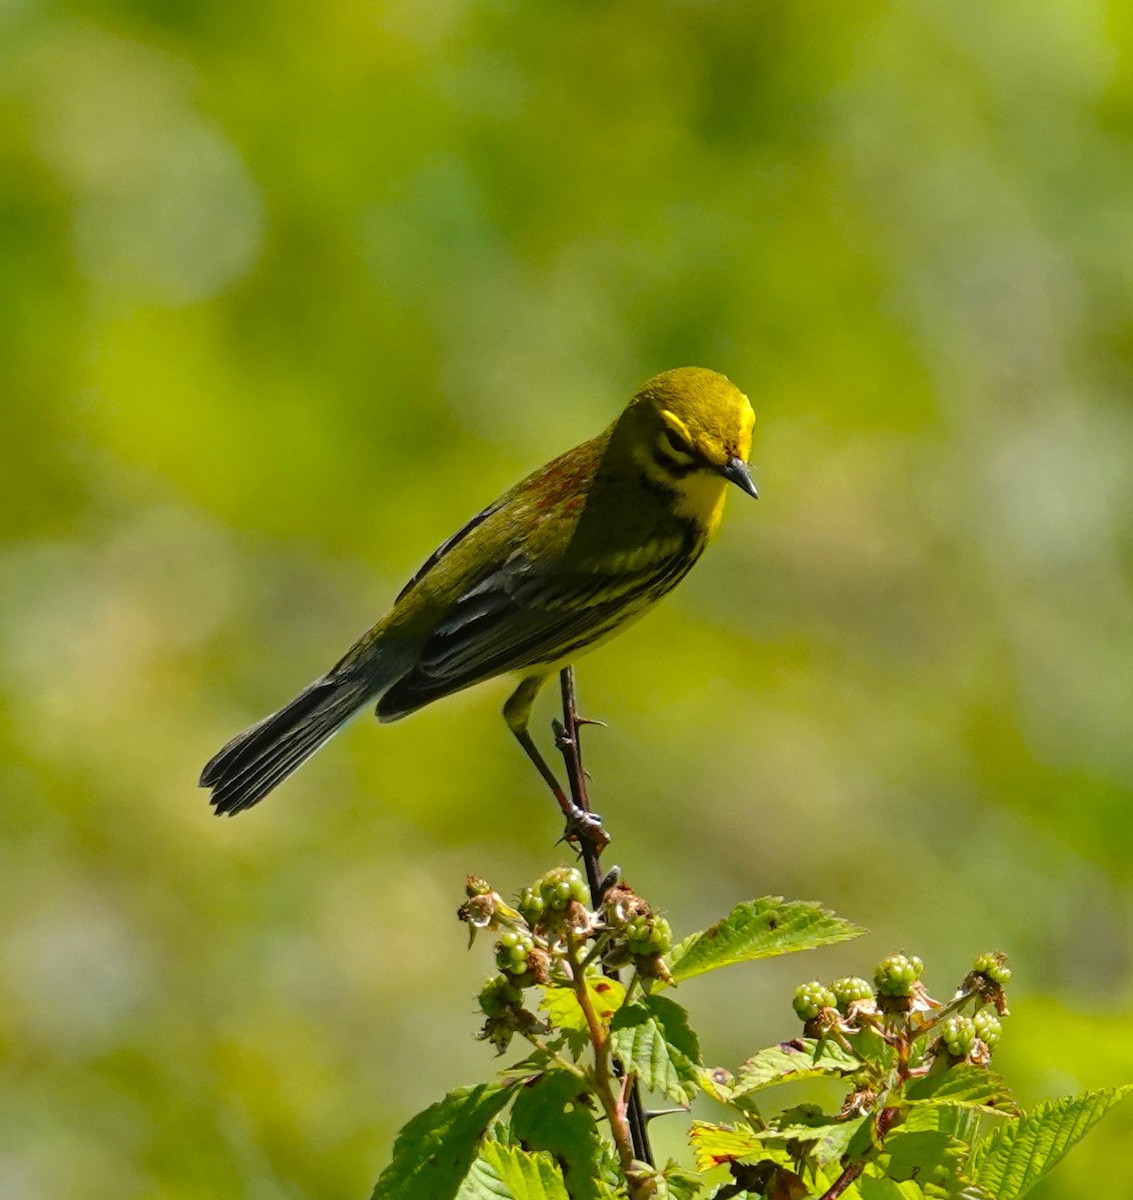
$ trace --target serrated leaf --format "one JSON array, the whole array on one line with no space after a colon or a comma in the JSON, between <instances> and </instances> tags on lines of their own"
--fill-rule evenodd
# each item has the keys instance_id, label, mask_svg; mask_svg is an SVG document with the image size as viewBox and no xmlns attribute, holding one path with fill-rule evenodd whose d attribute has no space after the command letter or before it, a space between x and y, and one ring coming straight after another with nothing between
<instances>
[{"instance_id":1,"label":"serrated leaf","mask_svg":"<svg viewBox=\"0 0 1133 1200\"><path fill-rule=\"evenodd\" d=\"M649 996L619 1010L611 1023L610 1034L613 1051L626 1067L633 1069L644 1087L651 1091L665 1094L679 1104L690 1104L697 1087L700 1052L696 1036L689 1027L687 1014L681 1006L663 996Z\"/></svg>"},{"instance_id":2,"label":"serrated leaf","mask_svg":"<svg viewBox=\"0 0 1133 1200\"><path fill-rule=\"evenodd\" d=\"M740 1068L731 1089L732 1096L736 1097L776 1084L795 1081L823 1075L842 1075L854 1072L862 1065L860 1060L830 1040L797 1039L766 1048L749 1058Z\"/></svg>"},{"instance_id":3,"label":"serrated leaf","mask_svg":"<svg viewBox=\"0 0 1133 1200\"><path fill-rule=\"evenodd\" d=\"M774 956L836 943L858 936L865 931L815 903L793 901L787 903L780 897L768 897L738 905L726 918L704 931L684 939L672 952L671 972L675 982L735 963Z\"/></svg>"},{"instance_id":4,"label":"serrated leaf","mask_svg":"<svg viewBox=\"0 0 1133 1200\"><path fill-rule=\"evenodd\" d=\"M754 1130L742 1124L734 1126L720 1125L694 1120L688 1134L698 1169L704 1171L728 1163L763 1157L768 1153Z\"/></svg>"},{"instance_id":5,"label":"serrated leaf","mask_svg":"<svg viewBox=\"0 0 1133 1200\"><path fill-rule=\"evenodd\" d=\"M512 1097L516 1083L489 1084L456 1090L410 1120L399 1133L394 1144L391 1161L381 1175L372 1194L372 1200L449 1200L455 1196L478 1151L480 1140L493 1119Z\"/></svg>"},{"instance_id":6,"label":"serrated leaf","mask_svg":"<svg viewBox=\"0 0 1133 1200\"><path fill-rule=\"evenodd\" d=\"M563 1179L561 1170L550 1155L544 1152L534 1153L500 1142L492 1141L485 1144L473 1162L457 1195L457 1200L570 1200Z\"/></svg>"},{"instance_id":7,"label":"serrated leaf","mask_svg":"<svg viewBox=\"0 0 1133 1200\"><path fill-rule=\"evenodd\" d=\"M978 1136L983 1110L977 1107L943 1104L917 1104L908 1108L902 1128L910 1131L935 1130L945 1133L970 1147Z\"/></svg>"},{"instance_id":8,"label":"serrated leaf","mask_svg":"<svg viewBox=\"0 0 1133 1200\"><path fill-rule=\"evenodd\" d=\"M549 1022L557 1029L582 1032L588 1032L586 1017L573 989L568 987L547 988L539 1007L547 1014ZM600 1021L607 1025L625 998L625 988L616 980L601 976L587 976L585 980L591 1003Z\"/></svg>"},{"instance_id":9,"label":"serrated leaf","mask_svg":"<svg viewBox=\"0 0 1133 1200\"><path fill-rule=\"evenodd\" d=\"M510 1113L510 1133L525 1149L549 1152L563 1168L563 1176L572 1200L602 1200L597 1181L602 1173L600 1160L605 1154L605 1145L598 1131L586 1087L576 1075L566 1070L553 1070L518 1092Z\"/></svg>"},{"instance_id":10,"label":"serrated leaf","mask_svg":"<svg viewBox=\"0 0 1133 1200\"><path fill-rule=\"evenodd\" d=\"M973 1107L985 1112L1010 1116L1018 1111L1004 1079L999 1075L970 1063L961 1063L940 1074L927 1076L911 1081L905 1089L905 1096L911 1103Z\"/></svg>"},{"instance_id":11,"label":"serrated leaf","mask_svg":"<svg viewBox=\"0 0 1133 1200\"><path fill-rule=\"evenodd\" d=\"M980 1144L972 1158L970 1173L974 1182L1000 1200L1015 1200L1030 1191L1107 1112L1133 1090L1132 1084L1082 1094L1044 1103L1024 1115L997 1128Z\"/></svg>"},{"instance_id":12,"label":"serrated leaf","mask_svg":"<svg viewBox=\"0 0 1133 1200\"><path fill-rule=\"evenodd\" d=\"M839 1160L847 1151L851 1143L865 1124L873 1118L867 1114L846 1121L831 1123L812 1130L810 1139L814 1142L812 1157L817 1164L824 1164Z\"/></svg>"},{"instance_id":13,"label":"serrated leaf","mask_svg":"<svg viewBox=\"0 0 1133 1200\"><path fill-rule=\"evenodd\" d=\"M815 1105L804 1104L782 1112L771 1127L755 1131L753 1136L768 1149L779 1146L786 1147L788 1143L811 1143L807 1152L809 1165L813 1168L841 1158L872 1118L866 1114L846 1120L834 1120Z\"/></svg>"},{"instance_id":14,"label":"serrated leaf","mask_svg":"<svg viewBox=\"0 0 1133 1200\"><path fill-rule=\"evenodd\" d=\"M904 1181L918 1177L931 1178L933 1173L940 1170L952 1173L951 1169L959 1161L959 1145L947 1134L938 1130L924 1130L910 1131L899 1128L887 1137L880 1160L885 1167L888 1176L897 1181Z\"/></svg>"}]
</instances>

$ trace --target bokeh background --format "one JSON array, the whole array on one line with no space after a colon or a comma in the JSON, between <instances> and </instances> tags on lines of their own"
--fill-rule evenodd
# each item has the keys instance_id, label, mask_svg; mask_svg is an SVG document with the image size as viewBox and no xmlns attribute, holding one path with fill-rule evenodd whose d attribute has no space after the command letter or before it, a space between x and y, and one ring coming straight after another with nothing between
<instances>
[{"instance_id":1,"label":"bokeh background","mask_svg":"<svg viewBox=\"0 0 1133 1200\"><path fill-rule=\"evenodd\" d=\"M735 494L720 542L664 608L587 662L579 675L586 711L611 723L587 742L596 798L628 877L688 933L753 895L820 899L872 931L862 942L688 986L709 1059L734 1066L760 1042L792 1035L795 983L869 968L894 948L924 955L934 991L949 992L978 950L1002 946L1015 963L1014 1013L998 1058L1024 1102L1133 1079L1130 870L1133 825L1133 9L1117 0L744 2L397 0L268 3L1 0L0 12L0 1193L10 1199L365 1196L401 1123L420 1107L495 1066L474 1032L473 997L489 963L452 918L470 869L509 893L564 857L556 814L498 716L505 683L468 692L389 729L360 721L264 805L232 822L213 819L195 777L218 745L330 665L443 537L519 475L604 426L649 374L687 362L724 370L756 403L758 505ZM1130 1107L1102 1126L1040 1194L1064 1200L1133 1191Z\"/></svg>"}]
</instances>

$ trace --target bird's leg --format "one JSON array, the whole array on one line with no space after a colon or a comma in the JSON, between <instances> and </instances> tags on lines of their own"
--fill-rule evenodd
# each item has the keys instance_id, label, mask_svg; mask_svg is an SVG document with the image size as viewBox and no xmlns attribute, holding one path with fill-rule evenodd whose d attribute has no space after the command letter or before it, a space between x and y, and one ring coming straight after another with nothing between
<instances>
[{"instance_id":1,"label":"bird's leg","mask_svg":"<svg viewBox=\"0 0 1133 1200\"><path fill-rule=\"evenodd\" d=\"M553 793L567 821L567 840L584 840L603 846L608 842L608 837L602 828L600 819L579 806L564 792L553 772L537 749L527 729L512 730L523 749Z\"/></svg>"},{"instance_id":2,"label":"bird's leg","mask_svg":"<svg viewBox=\"0 0 1133 1200\"><path fill-rule=\"evenodd\" d=\"M539 751L529 733L528 725L534 697L546 677L534 677L523 680L504 706L504 715L513 734L552 792L567 821L566 836L568 840L583 840L600 847L607 843L608 839L601 827L601 822L566 794L553 772Z\"/></svg>"}]
</instances>

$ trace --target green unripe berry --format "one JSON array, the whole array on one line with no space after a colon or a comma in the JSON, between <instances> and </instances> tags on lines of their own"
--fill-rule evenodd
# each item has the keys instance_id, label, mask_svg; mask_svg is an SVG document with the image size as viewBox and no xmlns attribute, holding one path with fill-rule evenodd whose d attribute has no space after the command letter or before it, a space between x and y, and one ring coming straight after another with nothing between
<instances>
[{"instance_id":1,"label":"green unripe berry","mask_svg":"<svg viewBox=\"0 0 1133 1200\"><path fill-rule=\"evenodd\" d=\"M541 899L546 908L560 911L566 909L573 900L585 904L590 896L582 875L576 868L570 868L557 868L548 872L534 885L534 889Z\"/></svg>"},{"instance_id":2,"label":"green unripe berry","mask_svg":"<svg viewBox=\"0 0 1133 1200\"><path fill-rule=\"evenodd\" d=\"M533 887L525 887L520 893L517 903L517 907L521 915L529 925L534 926L540 922L546 910L546 905L540 893Z\"/></svg>"},{"instance_id":3,"label":"green unripe berry","mask_svg":"<svg viewBox=\"0 0 1133 1200\"><path fill-rule=\"evenodd\" d=\"M522 992L506 976L498 975L488 979L483 986L478 997L478 1002L482 1011L489 1017L499 1017L509 1009L518 1007L522 1001Z\"/></svg>"},{"instance_id":4,"label":"green unripe berry","mask_svg":"<svg viewBox=\"0 0 1133 1200\"><path fill-rule=\"evenodd\" d=\"M976 1035L991 1051L1000 1041L1002 1030L1002 1024L995 1012L989 1009L985 1009L976 1014L973 1019L973 1023Z\"/></svg>"},{"instance_id":5,"label":"green unripe berry","mask_svg":"<svg viewBox=\"0 0 1133 1200\"><path fill-rule=\"evenodd\" d=\"M966 1058L974 1049L977 1036L976 1028L973 1020L965 1016L953 1016L944 1022L940 1035L950 1055L956 1058Z\"/></svg>"},{"instance_id":6,"label":"green unripe berry","mask_svg":"<svg viewBox=\"0 0 1133 1200\"><path fill-rule=\"evenodd\" d=\"M882 995L896 997L907 997L912 995L914 986L923 971L923 962L915 956L911 957L895 953L880 961L875 971L874 979L878 992Z\"/></svg>"},{"instance_id":7,"label":"green unripe berry","mask_svg":"<svg viewBox=\"0 0 1133 1200\"><path fill-rule=\"evenodd\" d=\"M838 1009L845 1015L851 1004L858 1002L874 999L874 988L868 981L859 977L844 977L831 983L831 989L836 999Z\"/></svg>"},{"instance_id":8,"label":"green unripe berry","mask_svg":"<svg viewBox=\"0 0 1133 1200\"><path fill-rule=\"evenodd\" d=\"M815 980L800 986L796 989L793 999L793 1009L801 1021L809 1021L817 1017L823 1008L836 1008L836 998L833 992L819 981Z\"/></svg>"},{"instance_id":9,"label":"green unripe berry","mask_svg":"<svg viewBox=\"0 0 1133 1200\"><path fill-rule=\"evenodd\" d=\"M502 935L496 946L496 963L500 970L510 975L521 975L526 973L528 958L535 948L534 940L528 934L517 931L508 931Z\"/></svg>"},{"instance_id":10,"label":"green unripe berry","mask_svg":"<svg viewBox=\"0 0 1133 1200\"><path fill-rule=\"evenodd\" d=\"M661 954L668 953L672 946L672 932L671 927L667 919L661 916L656 916L653 925L650 949L652 953Z\"/></svg>"},{"instance_id":11,"label":"green unripe berry","mask_svg":"<svg viewBox=\"0 0 1133 1200\"><path fill-rule=\"evenodd\" d=\"M632 954L639 956L646 956L666 953L671 948L672 942L671 928L666 918L651 914L638 914L627 921L624 932L628 947Z\"/></svg>"},{"instance_id":12,"label":"green unripe berry","mask_svg":"<svg viewBox=\"0 0 1133 1200\"><path fill-rule=\"evenodd\" d=\"M973 971L986 977L994 983L1002 987L1011 981L1012 973L1007 964L1007 956L999 951L984 953L978 956L973 965Z\"/></svg>"}]
</instances>

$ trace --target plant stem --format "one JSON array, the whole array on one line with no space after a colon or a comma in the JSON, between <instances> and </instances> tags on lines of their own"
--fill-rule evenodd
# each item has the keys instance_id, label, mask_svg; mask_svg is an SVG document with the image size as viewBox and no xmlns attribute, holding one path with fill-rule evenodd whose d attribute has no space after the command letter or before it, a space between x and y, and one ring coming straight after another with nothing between
<instances>
[{"instance_id":1,"label":"plant stem","mask_svg":"<svg viewBox=\"0 0 1133 1200\"><path fill-rule=\"evenodd\" d=\"M864 1161L857 1161L847 1166L835 1182L823 1194L820 1200L837 1200L852 1183L861 1175L865 1165Z\"/></svg>"},{"instance_id":2,"label":"plant stem","mask_svg":"<svg viewBox=\"0 0 1133 1200\"><path fill-rule=\"evenodd\" d=\"M594 1052L593 1089L602 1105L608 1120L622 1172L633 1197L638 1192L636 1163L637 1159L627 1112L627 1105L623 1100L623 1087L615 1084L616 1072L611 1070L611 1058L608 1033L594 1008L586 974L581 965L579 947L572 932L568 929L566 935L568 955L572 968L572 985L575 996L585 1018Z\"/></svg>"},{"instance_id":3,"label":"plant stem","mask_svg":"<svg viewBox=\"0 0 1133 1200\"><path fill-rule=\"evenodd\" d=\"M587 813L591 812L586 776L582 761L580 733L584 721L578 715L574 668L568 666L559 673L563 713L562 734L557 741L563 759L572 800L576 806ZM629 1094L627 1112L635 1158L652 1166L654 1162L638 1085L634 1078ZM591 896L592 908L596 910L602 903L601 843L580 837L579 844ZM605 974L617 979L617 972L607 969ZM614 1068L619 1075L622 1068L615 1061Z\"/></svg>"},{"instance_id":4,"label":"plant stem","mask_svg":"<svg viewBox=\"0 0 1133 1200\"><path fill-rule=\"evenodd\" d=\"M580 732L583 722L578 715L573 667L565 667L560 674L563 719L561 735L558 740L566 771L571 798L576 807L587 813L591 812L586 776L582 763ZM592 907L597 909L602 899L601 887L602 877L599 859L601 850L590 838L579 836L579 847L591 895Z\"/></svg>"},{"instance_id":5,"label":"plant stem","mask_svg":"<svg viewBox=\"0 0 1133 1200\"><path fill-rule=\"evenodd\" d=\"M961 1009L978 994L973 990L959 991L953 999L934 1012L931 1017L912 1031L914 1037L921 1037L939 1025L950 1016Z\"/></svg>"}]
</instances>

